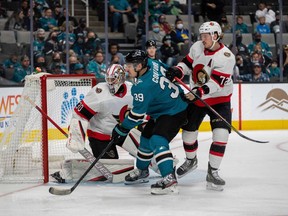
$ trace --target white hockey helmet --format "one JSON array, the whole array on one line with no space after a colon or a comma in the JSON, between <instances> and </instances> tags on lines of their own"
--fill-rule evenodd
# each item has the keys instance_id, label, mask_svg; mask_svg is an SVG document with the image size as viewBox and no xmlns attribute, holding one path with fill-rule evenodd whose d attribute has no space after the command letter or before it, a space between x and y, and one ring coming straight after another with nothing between
<instances>
[{"instance_id":1,"label":"white hockey helmet","mask_svg":"<svg viewBox=\"0 0 288 216\"><path fill-rule=\"evenodd\" d=\"M113 94L117 93L117 92L121 86L125 81L125 71L123 67L121 65L117 64L112 64L107 70L105 76L105 80L109 87L110 93Z\"/></svg>"},{"instance_id":2,"label":"white hockey helmet","mask_svg":"<svg viewBox=\"0 0 288 216\"><path fill-rule=\"evenodd\" d=\"M222 30L220 26L217 22L213 21L208 21L210 22L206 22L201 25L199 29L199 34L206 33L210 33L212 37L216 32L218 34L218 38L217 40L221 37L222 33Z\"/></svg>"}]
</instances>

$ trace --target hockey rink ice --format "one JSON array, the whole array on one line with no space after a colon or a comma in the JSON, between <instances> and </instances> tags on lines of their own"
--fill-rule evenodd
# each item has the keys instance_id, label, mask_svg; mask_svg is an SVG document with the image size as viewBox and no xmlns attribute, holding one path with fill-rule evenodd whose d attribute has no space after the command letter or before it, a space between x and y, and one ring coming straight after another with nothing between
<instances>
[{"instance_id":1,"label":"hockey rink ice","mask_svg":"<svg viewBox=\"0 0 288 216\"><path fill-rule=\"evenodd\" d=\"M206 190L206 177L209 147L211 142L211 132L199 132L198 169L178 180L179 195L172 195L156 196L150 194L150 185L161 178L151 171L150 182L145 184L127 186L121 183L117 184L99 182L95 183L81 183L72 194L64 196L51 195L48 191L49 187L55 186L71 188L74 184L58 184L51 182L47 184L0 184L0 215L7 216L59 216L111 216L195 216L255 216L288 216L288 130L275 130L270 131L240 131L245 135L254 139L269 140L268 144L253 143L242 138L234 132L231 133L219 174L227 182L223 192ZM185 157L180 134L170 144L173 153L180 161L177 168L183 163ZM120 158L131 158L124 150L120 150Z\"/></svg>"}]
</instances>

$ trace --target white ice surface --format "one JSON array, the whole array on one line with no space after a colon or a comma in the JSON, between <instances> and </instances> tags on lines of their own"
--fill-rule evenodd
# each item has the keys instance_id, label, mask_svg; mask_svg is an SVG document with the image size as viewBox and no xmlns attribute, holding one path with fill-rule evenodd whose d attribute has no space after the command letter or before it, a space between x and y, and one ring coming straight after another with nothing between
<instances>
[{"instance_id":1,"label":"white ice surface","mask_svg":"<svg viewBox=\"0 0 288 216\"><path fill-rule=\"evenodd\" d=\"M195 215L228 216L248 216L253 215L266 216L280 216L288 215L288 130L279 130L275 131L241 131L245 135L255 139L271 141L267 144L259 144L248 141L240 137L235 133L231 134L224 158L221 165L220 176L225 179L226 185L223 192L205 190L205 181L211 136L211 132L201 132L199 136L198 169L178 180L180 195L155 196L150 194L150 184L160 179L151 171L151 178L149 183L135 186L126 186L122 184L100 183L84 183L79 185L72 194L65 196L57 196L49 194L48 189L52 186L56 186L68 188L73 186L73 184L60 185L53 183L39 185L27 184L0 184L0 216L44 216L48 215L55 216L89 216L111 216L190 216ZM180 160L178 166L182 164L185 156L182 146L180 133L170 145L174 155ZM129 157L127 153L121 150L120 154L122 158Z\"/></svg>"}]
</instances>

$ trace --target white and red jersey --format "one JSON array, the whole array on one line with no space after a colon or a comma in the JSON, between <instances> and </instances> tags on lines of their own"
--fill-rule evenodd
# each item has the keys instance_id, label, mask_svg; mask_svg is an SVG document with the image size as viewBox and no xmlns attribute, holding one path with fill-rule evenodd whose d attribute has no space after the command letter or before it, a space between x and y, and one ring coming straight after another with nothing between
<instances>
[{"instance_id":1,"label":"white and red jersey","mask_svg":"<svg viewBox=\"0 0 288 216\"><path fill-rule=\"evenodd\" d=\"M190 49L189 54L176 66L180 66L183 70L184 74L188 74L192 70L191 89L195 87L199 87L197 75L199 71L204 72L208 78L206 84L209 88L209 94L203 95L202 98L204 100L210 105L212 105L229 101L233 91L233 84L232 77L233 71L235 64L235 57L233 53L224 45L220 42L220 48L214 51L209 50L204 48L202 41L198 41L194 43ZM196 101L195 104L201 106L205 105L199 101Z\"/></svg>"},{"instance_id":2,"label":"white and red jersey","mask_svg":"<svg viewBox=\"0 0 288 216\"><path fill-rule=\"evenodd\" d=\"M88 93L83 100L80 101L74 109L73 114L73 118L76 118L80 120L85 120L89 122L87 132L88 137L92 137L96 139L103 140L110 140L111 138L112 131L116 124L120 122L124 119L126 114L132 106L133 96L132 98L131 91L132 83L126 82L123 84L124 88L124 92L113 95L109 92L109 88L106 82L98 84L91 89Z\"/></svg>"}]
</instances>

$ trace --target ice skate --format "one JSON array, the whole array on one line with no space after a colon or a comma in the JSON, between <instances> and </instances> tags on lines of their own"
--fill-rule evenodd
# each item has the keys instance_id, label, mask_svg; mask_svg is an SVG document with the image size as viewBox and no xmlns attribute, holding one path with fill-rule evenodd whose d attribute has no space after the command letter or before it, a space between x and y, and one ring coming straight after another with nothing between
<instances>
[{"instance_id":1,"label":"ice skate","mask_svg":"<svg viewBox=\"0 0 288 216\"><path fill-rule=\"evenodd\" d=\"M125 182L123 182L127 185L136 184L145 183L149 182L149 178L148 180L149 174L149 170L147 170L149 169L145 170L136 169L134 170L128 174L125 178Z\"/></svg>"},{"instance_id":2,"label":"ice skate","mask_svg":"<svg viewBox=\"0 0 288 216\"><path fill-rule=\"evenodd\" d=\"M158 181L154 184L151 185L151 194L156 195L176 194L180 193L179 192L177 186L178 183L175 174L174 170L173 173L171 173L169 174L159 181Z\"/></svg>"},{"instance_id":3,"label":"ice skate","mask_svg":"<svg viewBox=\"0 0 288 216\"><path fill-rule=\"evenodd\" d=\"M215 169L210 166L210 163L208 163L208 172L206 178L207 183L206 188L209 190L223 191L224 189L225 182L218 174L218 169Z\"/></svg>"},{"instance_id":4,"label":"ice skate","mask_svg":"<svg viewBox=\"0 0 288 216\"><path fill-rule=\"evenodd\" d=\"M193 159L190 159L186 158L186 161L178 168L176 174L177 172L178 178L180 178L191 172L196 169L198 165L197 166L198 162L196 155Z\"/></svg>"},{"instance_id":5,"label":"ice skate","mask_svg":"<svg viewBox=\"0 0 288 216\"><path fill-rule=\"evenodd\" d=\"M50 175L52 177L56 180L57 180L58 183L66 183L65 179L62 178L59 171L57 172L56 172Z\"/></svg>"}]
</instances>

